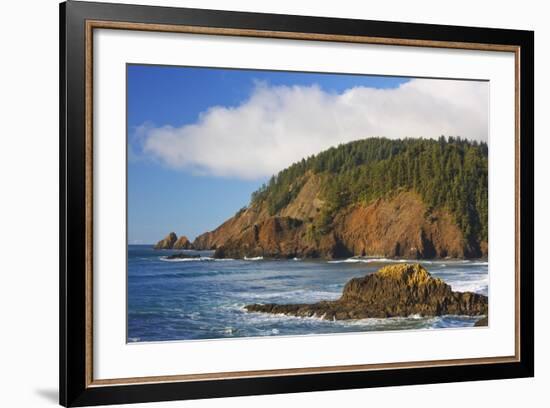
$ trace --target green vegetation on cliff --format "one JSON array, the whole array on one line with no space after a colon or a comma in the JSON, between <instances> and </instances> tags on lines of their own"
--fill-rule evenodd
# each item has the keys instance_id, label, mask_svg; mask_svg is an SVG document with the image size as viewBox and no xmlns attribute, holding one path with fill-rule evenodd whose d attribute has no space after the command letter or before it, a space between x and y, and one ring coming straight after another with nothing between
<instances>
[{"instance_id":1,"label":"green vegetation on cliff","mask_svg":"<svg viewBox=\"0 0 550 408\"><path fill-rule=\"evenodd\" d=\"M384 138L369 138L334 147L296 163L272 177L270 181L252 194L252 204L266 204L270 215L275 215L295 198L311 172L322 177L321 193L325 204L315 222L317 232L324 233L330 230L334 215L341 209L351 204L360 203L366 204L400 191L413 191L419 194L430 209L442 208L447 210L453 215L467 242L478 243L488 240L488 144L452 137L446 138L442 136L438 140L426 139L414 139L392 140Z\"/></svg>"}]
</instances>

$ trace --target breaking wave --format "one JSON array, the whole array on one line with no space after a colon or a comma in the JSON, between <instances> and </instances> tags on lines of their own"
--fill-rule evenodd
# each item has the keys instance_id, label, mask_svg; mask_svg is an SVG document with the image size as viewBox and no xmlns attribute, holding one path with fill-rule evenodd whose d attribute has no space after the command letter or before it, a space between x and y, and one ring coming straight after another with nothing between
<instances>
[{"instance_id":1,"label":"breaking wave","mask_svg":"<svg viewBox=\"0 0 550 408\"><path fill-rule=\"evenodd\" d=\"M246 257L246 255L243 259L247 261L257 261L265 259L262 257L264 256L252 257Z\"/></svg>"},{"instance_id":2,"label":"breaking wave","mask_svg":"<svg viewBox=\"0 0 550 408\"><path fill-rule=\"evenodd\" d=\"M228 258L214 258L210 257L190 258L169 259L166 257L161 257L159 258L161 261L168 262L220 262L229 261L233 261L236 259Z\"/></svg>"}]
</instances>

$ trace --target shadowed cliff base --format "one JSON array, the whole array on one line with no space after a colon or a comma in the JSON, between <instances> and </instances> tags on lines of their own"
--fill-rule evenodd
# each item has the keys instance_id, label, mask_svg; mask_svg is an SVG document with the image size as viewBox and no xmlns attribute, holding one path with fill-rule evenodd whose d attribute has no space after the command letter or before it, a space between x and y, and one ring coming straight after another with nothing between
<instances>
[{"instance_id":1,"label":"shadowed cliff base","mask_svg":"<svg viewBox=\"0 0 550 408\"><path fill-rule=\"evenodd\" d=\"M488 300L486 296L470 292L453 292L450 286L440 279L432 277L425 268L418 264L401 264L383 267L375 273L364 277L351 279L345 286L341 298L335 301L323 301L312 304L252 304L244 307L249 312L258 312L287 315L301 317L317 317L329 320L341 320L371 318L406 317L413 315L426 316L457 315L480 316L486 316L488 312Z\"/></svg>"}]
</instances>

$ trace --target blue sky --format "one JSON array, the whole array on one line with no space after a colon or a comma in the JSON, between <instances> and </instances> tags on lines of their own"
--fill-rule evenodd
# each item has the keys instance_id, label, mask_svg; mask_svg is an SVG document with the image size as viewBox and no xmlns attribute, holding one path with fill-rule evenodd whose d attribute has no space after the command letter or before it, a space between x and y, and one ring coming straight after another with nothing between
<instances>
[{"instance_id":1,"label":"blue sky","mask_svg":"<svg viewBox=\"0 0 550 408\"><path fill-rule=\"evenodd\" d=\"M142 124L149 123L159 126L170 125L176 127L196 122L200 114L213 105L235 106L248 98L257 81L264 81L272 85L318 85L325 91L338 93L355 86L365 86L381 88L395 87L407 80L402 78L279 72L266 71L158 66L138 65L128 65L127 72L128 133L132 134ZM155 160L128 160L128 243L154 243L172 230L179 235L186 235L191 239L205 231L212 230L249 202L250 196L268 177L260 177L256 181L194 174L191 170L173 169Z\"/></svg>"},{"instance_id":2,"label":"blue sky","mask_svg":"<svg viewBox=\"0 0 550 408\"><path fill-rule=\"evenodd\" d=\"M308 73L141 65L127 65L128 173L128 242L149 244L159 240L172 231L193 239L199 234L213 229L249 203L250 195L273 174L305 156L316 153L333 145L371 136L402 137L437 137L442 134L476 134L481 140L484 136L484 116L474 116L483 109L476 106L485 91L477 86L459 81L438 81L376 76ZM458 122L455 118L471 115L472 119ZM460 107L453 102L460 99Z\"/></svg>"}]
</instances>

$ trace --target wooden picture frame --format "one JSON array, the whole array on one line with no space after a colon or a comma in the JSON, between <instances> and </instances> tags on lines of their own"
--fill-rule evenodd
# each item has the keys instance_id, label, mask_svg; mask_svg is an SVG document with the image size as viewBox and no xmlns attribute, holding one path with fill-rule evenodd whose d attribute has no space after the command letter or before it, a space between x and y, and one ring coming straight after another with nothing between
<instances>
[{"instance_id":1,"label":"wooden picture frame","mask_svg":"<svg viewBox=\"0 0 550 408\"><path fill-rule=\"evenodd\" d=\"M60 5L60 403L65 406L79 406L313 391L525 377L534 376L534 166L534 32L526 31L282 15L68 1ZM102 28L121 30L200 34L204 35L257 37L269 39L292 39L342 43L356 43L502 52L515 53L515 164L516 252L515 256L516 298L515 354L510 356L381 364L296 368L272 370L98 380L93 377L93 230L93 83L92 79L93 31Z\"/></svg>"}]
</instances>

